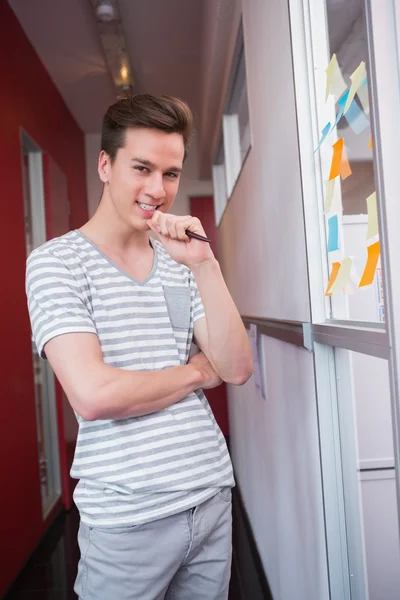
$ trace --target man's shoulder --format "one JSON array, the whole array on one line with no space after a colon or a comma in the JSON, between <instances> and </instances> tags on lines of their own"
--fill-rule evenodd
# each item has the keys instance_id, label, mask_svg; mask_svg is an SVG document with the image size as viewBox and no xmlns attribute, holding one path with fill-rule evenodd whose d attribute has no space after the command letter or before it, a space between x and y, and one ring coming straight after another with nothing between
<instances>
[{"instance_id":1,"label":"man's shoulder","mask_svg":"<svg viewBox=\"0 0 400 600\"><path fill-rule=\"evenodd\" d=\"M39 260L52 257L56 260L60 260L64 263L70 257L81 250L82 244L80 236L76 230L72 230L64 235L54 238L46 242L32 251L28 258L28 265Z\"/></svg>"}]
</instances>

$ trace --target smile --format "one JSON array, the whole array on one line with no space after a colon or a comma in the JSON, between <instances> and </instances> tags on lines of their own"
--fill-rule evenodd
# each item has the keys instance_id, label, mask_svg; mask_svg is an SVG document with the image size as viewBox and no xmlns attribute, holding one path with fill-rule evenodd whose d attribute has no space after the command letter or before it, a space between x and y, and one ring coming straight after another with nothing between
<instances>
[{"instance_id":1,"label":"smile","mask_svg":"<svg viewBox=\"0 0 400 600\"><path fill-rule=\"evenodd\" d=\"M141 202L137 201L137 203L139 206L141 208L146 211L149 211L154 212L160 205L157 206L145 204Z\"/></svg>"}]
</instances>

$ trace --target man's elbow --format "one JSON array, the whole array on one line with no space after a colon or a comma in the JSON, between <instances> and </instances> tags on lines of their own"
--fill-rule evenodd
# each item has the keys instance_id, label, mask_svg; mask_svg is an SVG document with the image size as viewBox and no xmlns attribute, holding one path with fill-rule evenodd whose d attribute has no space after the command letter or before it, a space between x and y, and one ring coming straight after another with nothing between
<instances>
[{"instance_id":1,"label":"man's elbow","mask_svg":"<svg viewBox=\"0 0 400 600\"><path fill-rule=\"evenodd\" d=\"M232 376L224 380L228 383L237 386L241 386L245 384L249 380L253 373L253 364L252 360L247 363L236 370Z\"/></svg>"},{"instance_id":2,"label":"man's elbow","mask_svg":"<svg viewBox=\"0 0 400 600\"><path fill-rule=\"evenodd\" d=\"M69 401L73 409L80 417L86 421L93 421L100 420L105 418L100 407L102 406L93 390L89 393L86 389L73 390L68 396Z\"/></svg>"},{"instance_id":3,"label":"man's elbow","mask_svg":"<svg viewBox=\"0 0 400 600\"><path fill-rule=\"evenodd\" d=\"M69 401L75 413L80 417L86 421L94 421L100 419L99 412L93 404L79 398L75 395L69 397Z\"/></svg>"}]
</instances>

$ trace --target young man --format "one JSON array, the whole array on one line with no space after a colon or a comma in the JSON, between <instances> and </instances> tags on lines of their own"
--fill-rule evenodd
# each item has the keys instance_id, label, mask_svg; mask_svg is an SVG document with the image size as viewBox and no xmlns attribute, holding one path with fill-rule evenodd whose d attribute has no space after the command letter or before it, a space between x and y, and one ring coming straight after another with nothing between
<instances>
[{"instance_id":1,"label":"young man","mask_svg":"<svg viewBox=\"0 0 400 600\"><path fill-rule=\"evenodd\" d=\"M79 537L81 556L75 590L82 600L224 600L228 595L231 553L231 488L234 484L227 448L202 390L218 386L222 380L240 386L252 375L252 360L245 329L227 289L210 245L187 237L186 230L205 235L199 219L166 214L175 199L192 126L192 115L186 104L176 98L144 95L120 100L110 107L104 117L98 171L105 188L96 214L81 228L48 242L31 254L27 266L27 291L33 332L40 355L50 362L78 418L79 432L71 475L79 479L74 496L81 518ZM202 352L188 358L193 337ZM159 237L157 241L150 240L149 229Z\"/></svg>"}]
</instances>

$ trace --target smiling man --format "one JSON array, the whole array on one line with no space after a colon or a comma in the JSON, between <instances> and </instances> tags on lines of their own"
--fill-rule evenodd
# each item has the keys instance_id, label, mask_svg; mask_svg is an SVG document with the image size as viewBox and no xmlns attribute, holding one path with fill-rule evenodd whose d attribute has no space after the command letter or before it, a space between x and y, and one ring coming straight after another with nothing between
<instances>
[{"instance_id":1,"label":"smiling man","mask_svg":"<svg viewBox=\"0 0 400 600\"><path fill-rule=\"evenodd\" d=\"M103 120L102 145L97 168L105 189L94 217L80 229L50 241L32 253L27 263L27 294L34 338L41 356L49 360L77 416L79 431L71 475L79 480L73 497L81 515L79 538L81 556L75 590L82 600L225 600L228 594L231 556L231 488L234 484L228 450L202 390L220 385L221 380L240 386L252 375L252 361L247 335L209 244L187 237L186 230L205 235L199 219L168 214L176 196L192 127L192 115L187 105L174 97L141 95L120 100L109 108ZM189 359L193 337L202 351ZM155 242L149 238L150 229L159 238Z\"/></svg>"}]
</instances>

